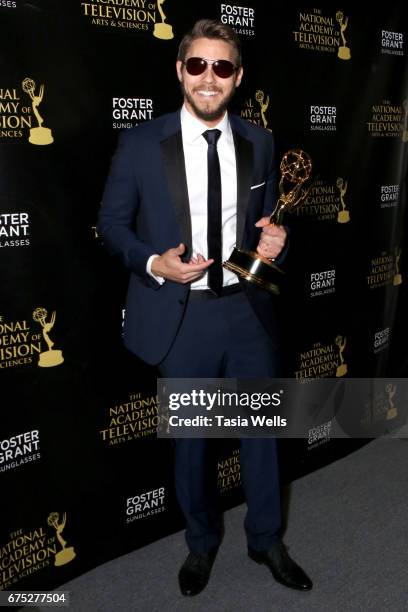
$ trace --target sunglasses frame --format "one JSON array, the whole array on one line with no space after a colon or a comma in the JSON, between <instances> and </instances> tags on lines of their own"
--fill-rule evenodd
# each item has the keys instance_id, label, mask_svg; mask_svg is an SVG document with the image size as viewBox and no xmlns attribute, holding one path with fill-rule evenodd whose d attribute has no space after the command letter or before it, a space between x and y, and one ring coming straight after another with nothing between
<instances>
[{"instance_id":1,"label":"sunglasses frame","mask_svg":"<svg viewBox=\"0 0 408 612\"><path fill-rule=\"evenodd\" d=\"M232 63L228 60L221 59L213 60L209 60L205 58L197 57L191 57L182 61L183 65L185 66L188 73L192 76L198 76L204 73L209 65L211 65L212 69L217 77L225 79L230 78L239 68ZM201 72L195 74L190 72L188 69L187 64L189 60L200 60L200 62L205 62L205 66ZM227 76L223 76L217 73L217 69L220 62L226 63L232 67L232 72Z\"/></svg>"}]
</instances>

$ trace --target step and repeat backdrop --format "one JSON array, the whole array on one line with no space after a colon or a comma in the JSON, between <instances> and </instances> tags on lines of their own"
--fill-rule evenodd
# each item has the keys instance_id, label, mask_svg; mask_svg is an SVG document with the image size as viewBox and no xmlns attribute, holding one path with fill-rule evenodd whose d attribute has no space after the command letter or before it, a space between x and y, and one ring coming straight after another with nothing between
<instances>
[{"instance_id":1,"label":"step and repeat backdrop","mask_svg":"<svg viewBox=\"0 0 408 612\"><path fill-rule=\"evenodd\" d=\"M182 99L174 69L179 40L199 17L217 18L234 27L243 41L245 75L232 104L235 113L274 132L280 155L292 147L303 147L313 158L315 182L303 207L286 220L291 229L291 249L287 264L288 278L280 303L285 376L305 381L322 377L378 377L407 375L407 239L404 235L408 136L407 11L403 2L367 8L329 3L306 6L285 2L237 2L162 0L0 0L0 358L1 382L0 473L2 500L0 508L0 589L53 588L100 564L183 528L173 488L173 449L171 440L157 439L156 373L122 348L122 328L128 272L106 254L95 228L102 191L119 132L178 108ZM280 441L282 481L288 482L349 453L368 440L332 440L330 420L309 433L308 439ZM241 501L239 451L235 440L218 441L212 467L226 509ZM367 406L364 420L381 423L398 419L398 392L386 384Z\"/></svg>"}]
</instances>

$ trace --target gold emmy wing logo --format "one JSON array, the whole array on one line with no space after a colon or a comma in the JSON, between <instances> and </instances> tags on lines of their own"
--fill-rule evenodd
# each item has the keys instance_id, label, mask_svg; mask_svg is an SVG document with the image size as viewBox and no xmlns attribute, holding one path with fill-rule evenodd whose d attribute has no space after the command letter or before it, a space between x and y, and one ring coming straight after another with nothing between
<instances>
[{"instance_id":1,"label":"gold emmy wing logo","mask_svg":"<svg viewBox=\"0 0 408 612\"><path fill-rule=\"evenodd\" d=\"M62 548L55 556L54 565L59 566L65 565L74 559L76 555L75 551L73 547L66 547L67 542L62 538L61 534L64 529L66 522L66 513L64 513L61 523L59 521L59 514L56 512L52 512L48 517L47 521L48 525L56 530L56 536Z\"/></svg>"},{"instance_id":2,"label":"gold emmy wing logo","mask_svg":"<svg viewBox=\"0 0 408 612\"><path fill-rule=\"evenodd\" d=\"M46 145L51 144L54 140L50 129L43 126L44 121L39 112L38 107L42 102L44 94L44 87L43 83L40 87L38 95L35 94L36 85L34 80L27 77L22 82L22 90L29 95L32 101L32 108L38 123L38 127L32 128L30 130L29 142L36 145Z\"/></svg>"},{"instance_id":3,"label":"gold emmy wing logo","mask_svg":"<svg viewBox=\"0 0 408 612\"><path fill-rule=\"evenodd\" d=\"M263 124L263 127L271 131L267 126L268 126L268 122L266 118L266 112L268 108L269 104L269 96L268 94L266 100L264 100L265 95L263 91L261 90L257 90L255 96L256 101L257 101L260 106L260 111Z\"/></svg>"},{"instance_id":4,"label":"gold emmy wing logo","mask_svg":"<svg viewBox=\"0 0 408 612\"><path fill-rule=\"evenodd\" d=\"M396 247L395 252L395 273L393 279L393 285L396 286L400 285L402 282L402 276L400 272L399 265L399 263L401 255L401 249Z\"/></svg>"},{"instance_id":5,"label":"gold emmy wing logo","mask_svg":"<svg viewBox=\"0 0 408 612\"><path fill-rule=\"evenodd\" d=\"M166 23L165 24L166 17L163 10L161 5L166 1L164 0L157 0L157 7L161 17L162 21L159 23L156 22L154 28L153 35L157 38L161 39L166 40L172 39L174 36L172 26Z\"/></svg>"},{"instance_id":6,"label":"gold emmy wing logo","mask_svg":"<svg viewBox=\"0 0 408 612\"><path fill-rule=\"evenodd\" d=\"M346 223L350 221L350 216L349 212L346 208L346 203L345 205L344 197L346 193L348 185L347 181L342 178L343 177L338 177L337 180L336 185L339 191L342 210L338 212L337 219L338 223Z\"/></svg>"},{"instance_id":7,"label":"gold emmy wing logo","mask_svg":"<svg viewBox=\"0 0 408 612\"><path fill-rule=\"evenodd\" d=\"M340 10L336 14L336 20L338 21L340 28L340 32L343 44L343 45L338 47L338 57L343 60L351 60L351 55L350 48L346 46L346 41L344 33L347 27L348 23L348 17L344 17L344 15Z\"/></svg>"},{"instance_id":8,"label":"gold emmy wing logo","mask_svg":"<svg viewBox=\"0 0 408 612\"><path fill-rule=\"evenodd\" d=\"M407 143L408 139L408 99L404 99L402 105L404 109L404 121L403 126L402 141Z\"/></svg>"},{"instance_id":9,"label":"gold emmy wing logo","mask_svg":"<svg viewBox=\"0 0 408 612\"><path fill-rule=\"evenodd\" d=\"M343 354L346 344L346 337L343 338L340 334L336 338L335 342L339 349L339 352L340 364L337 368L336 373L336 377L340 377L344 376L347 372L347 364L346 364L344 359Z\"/></svg>"},{"instance_id":10,"label":"gold emmy wing logo","mask_svg":"<svg viewBox=\"0 0 408 612\"><path fill-rule=\"evenodd\" d=\"M390 420L394 419L397 415L397 409L394 404L393 402L393 398L396 392L396 385L394 385L390 383L386 385L386 391L388 395L388 398L389 406L387 410L386 419Z\"/></svg>"},{"instance_id":11,"label":"gold emmy wing logo","mask_svg":"<svg viewBox=\"0 0 408 612\"><path fill-rule=\"evenodd\" d=\"M42 326L43 337L48 347L48 350L41 353L40 352L38 364L41 367L51 367L59 365L64 361L62 351L53 349L54 343L49 337L49 333L55 324L56 314L54 311L49 322L46 321L48 314L46 308L39 307L34 310L33 315L33 320Z\"/></svg>"}]
</instances>

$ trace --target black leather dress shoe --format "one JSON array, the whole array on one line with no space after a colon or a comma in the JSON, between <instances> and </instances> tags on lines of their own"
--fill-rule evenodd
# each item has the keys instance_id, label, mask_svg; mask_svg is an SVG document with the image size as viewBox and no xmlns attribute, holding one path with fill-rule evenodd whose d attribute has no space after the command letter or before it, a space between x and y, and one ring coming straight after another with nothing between
<instances>
[{"instance_id":1,"label":"black leather dress shoe","mask_svg":"<svg viewBox=\"0 0 408 612\"><path fill-rule=\"evenodd\" d=\"M265 564L270 570L276 581L290 588L305 591L312 589L313 584L302 568L291 559L283 543L279 541L266 551L256 551L248 548L248 554L251 559L260 564Z\"/></svg>"},{"instance_id":2,"label":"black leather dress shoe","mask_svg":"<svg viewBox=\"0 0 408 612\"><path fill-rule=\"evenodd\" d=\"M199 554L191 553L189 554L181 568L178 576L180 589L181 593L186 596L194 596L201 592L206 586L208 582L213 564L217 553L217 547L206 553Z\"/></svg>"}]
</instances>

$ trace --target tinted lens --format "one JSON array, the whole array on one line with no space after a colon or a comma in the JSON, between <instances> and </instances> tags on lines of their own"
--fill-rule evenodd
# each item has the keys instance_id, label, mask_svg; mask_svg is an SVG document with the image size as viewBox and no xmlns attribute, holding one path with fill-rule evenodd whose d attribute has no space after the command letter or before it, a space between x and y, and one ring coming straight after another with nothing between
<instances>
[{"instance_id":1,"label":"tinted lens","mask_svg":"<svg viewBox=\"0 0 408 612\"><path fill-rule=\"evenodd\" d=\"M218 77L223 78L228 78L232 75L234 71L234 67L232 63L226 60L217 60L212 66L215 73Z\"/></svg>"},{"instance_id":2,"label":"tinted lens","mask_svg":"<svg viewBox=\"0 0 408 612\"><path fill-rule=\"evenodd\" d=\"M187 71L190 75L192 75L196 76L201 74L205 71L207 66L207 62L203 59L195 57L193 57L188 59L185 63Z\"/></svg>"},{"instance_id":3,"label":"tinted lens","mask_svg":"<svg viewBox=\"0 0 408 612\"><path fill-rule=\"evenodd\" d=\"M206 70L208 63L210 63L216 75L221 78L229 78L233 73L235 69L233 64L226 60L217 60L213 62L207 62L204 58L193 57L186 60L185 64L187 71L191 75L196 76L202 74Z\"/></svg>"}]
</instances>

